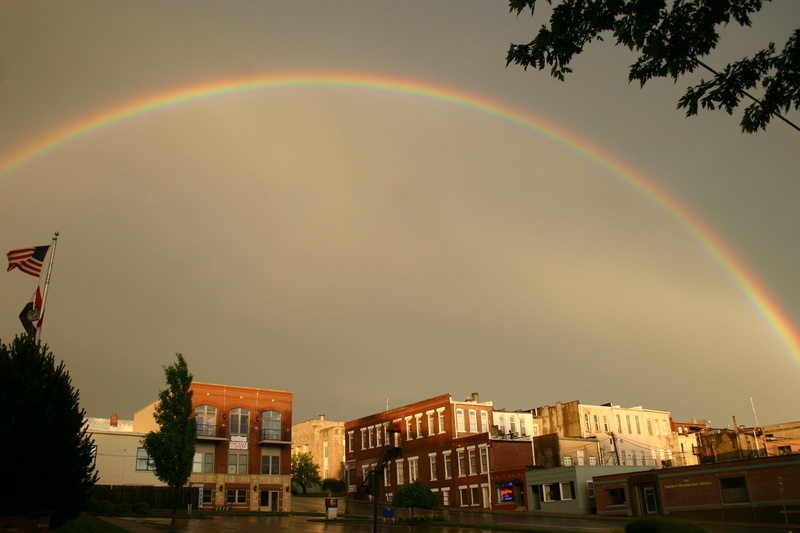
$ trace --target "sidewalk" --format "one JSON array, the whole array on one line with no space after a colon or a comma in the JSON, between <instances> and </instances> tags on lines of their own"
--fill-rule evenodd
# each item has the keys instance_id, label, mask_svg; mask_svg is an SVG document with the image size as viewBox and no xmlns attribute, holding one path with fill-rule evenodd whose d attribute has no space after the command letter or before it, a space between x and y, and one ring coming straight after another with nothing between
<instances>
[{"instance_id":1,"label":"sidewalk","mask_svg":"<svg viewBox=\"0 0 800 533\"><path fill-rule=\"evenodd\" d=\"M160 530L155 529L139 523L133 520L113 517L98 517L101 519L130 533L158 533Z\"/></svg>"}]
</instances>

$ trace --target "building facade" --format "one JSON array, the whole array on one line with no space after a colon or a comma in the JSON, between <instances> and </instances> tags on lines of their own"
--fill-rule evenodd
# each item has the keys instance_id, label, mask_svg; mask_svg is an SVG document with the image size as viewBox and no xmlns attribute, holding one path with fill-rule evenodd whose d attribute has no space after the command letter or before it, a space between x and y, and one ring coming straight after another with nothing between
<instances>
[{"instance_id":1,"label":"building facade","mask_svg":"<svg viewBox=\"0 0 800 533\"><path fill-rule=\"evenodd\" d=\"M192 472L188 484L198 490L198 507L226 507L234 509L283 511L290 509L292 404L293 392L193 382L191 387L197 424L197 441ZM153 417L155 402L134 413L133 422L110 419L89 419L89 429L96 446L96 467L101 485L164 485L155 477L152 462L141 444L142 436L159 429Z\"/></svg>"},{"instance_id":2,"label":"building facade","mask_svg":"<svg viewBox=\"0 0 800 533\"><path fill-rule=\"evenodd\" d=\"M639 407L625 408L611 404L595 405L581 404L578 400L567 403L557 403L552 406L543 406L533 410L540 424L542 434L555 433L562 437L566 437L597 440L600 452L598 463L603 465L656 466L668 466L673 458L673 436L669 412L646 409Z\"/></svg>"},{"instance_id":3,"label":"building facade","mask_svg":"<svg viewBox=\"0 0 800 533\"><path fill-rule=\"evenodd\" d=\"M299 453L311 453L315 463L320 466L320 479L329 479L344 480L344 469L345 455L344 421L326 421L323 414L317 419L309 420L292 426L292 455Z\"/></svg>"},{"instance_id":4,"label":"building facade","mask_svg":"<svg viewBox=\"0 0 800 533\"><path fill-rule=\"evenodd\" d=\"M705 464L594 477L593 484L598 514L606 516L672 516L677 518L750 522L798 523L797 517L800 512L800 455L784 455L780 456L712 464Z\"/></svg>"},{"instance_id":5,"label":"building facade","mask_svg":"<svg viewBox=\"0 0 800 533\"><path fill-rule=\"evenodd\" d=\"M438 497L440 505L446 507L516 508L524 505L524 470L533 460L529 441L492 437L493 402L481 402L477 394L464 401L454 401L449 393L425 400L351 421L345 423L348 492L351 497L377 498L391 502L398 489L417 480L426 483ZM369 484L373 472L379 472L379 491Z\"/></svg>"}]
</instances>

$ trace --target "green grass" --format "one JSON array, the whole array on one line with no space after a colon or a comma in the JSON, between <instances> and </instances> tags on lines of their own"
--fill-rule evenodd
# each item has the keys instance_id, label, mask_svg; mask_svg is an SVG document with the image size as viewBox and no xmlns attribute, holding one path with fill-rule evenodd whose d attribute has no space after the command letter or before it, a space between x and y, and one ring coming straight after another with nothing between
<instances>
[{"instance_id":1,"label":"green grass","mask_svg":"<svg viewBox=\"0 0 800 533\"><path fill-rule=\"evenodd\" d=\"M126 533L125 530L108 523L94 516L82 512L77 518L69 521L61 528L51 530L51 533Z\"/></svg>"}]
</instances>

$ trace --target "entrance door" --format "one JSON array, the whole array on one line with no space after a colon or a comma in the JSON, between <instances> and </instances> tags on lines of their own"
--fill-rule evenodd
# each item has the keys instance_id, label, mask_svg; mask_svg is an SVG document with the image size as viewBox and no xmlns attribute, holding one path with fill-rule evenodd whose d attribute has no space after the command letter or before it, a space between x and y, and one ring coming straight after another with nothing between
<instances>
[{"instance_id":1,"label":"entrance door","mask_svg":"<svg viewBox=\"0 0 800 533\"><path fill-rule=\"evenodd\" d=\"M279 491L275 491L261 490L260 493L260 503L259 501L260 510L265 511L271 511L275 512L279 511L278 504L280 494Z\"/></svg>"},{"instance_id":2,"label":"entrance door","mask_svg":"<svg viewBox=\"0 0 800 533\"><path fill-rule=\"evenodd\" d=\"M645 514L658 514L658 506L656 494L656 491L654 487L643 487L643 496L645 507Z\"/></svg>"}]
</instances>

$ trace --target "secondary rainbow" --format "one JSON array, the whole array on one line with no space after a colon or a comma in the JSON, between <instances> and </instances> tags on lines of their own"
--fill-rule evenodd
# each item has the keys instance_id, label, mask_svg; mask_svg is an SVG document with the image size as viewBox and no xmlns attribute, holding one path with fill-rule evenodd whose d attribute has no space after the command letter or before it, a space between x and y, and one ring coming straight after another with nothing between
<instances>
[{"instance_id":1,"label":"secondary rainbow","mask_svg":"<svg viewBox=\"0 0 800 533\"><path fill-rule=\"evenodd\" d=\"M375 91L432 101L493 117L544 137L592 161L629 185L669 214L699 243L767 322L796 361L800 361L800 336L775 299L730 247L697 216L664 190L618 159L552 123L482 96L454 88L422 81L360 73L325 72L286 72L280 73L218 79L184 85L150 93L100 110L57 127L18 146L0 159L0 182L18 169L67 145L110 126L164 109L248 92L288 90L306 87Z\"/></svg>"}]
</instances>

